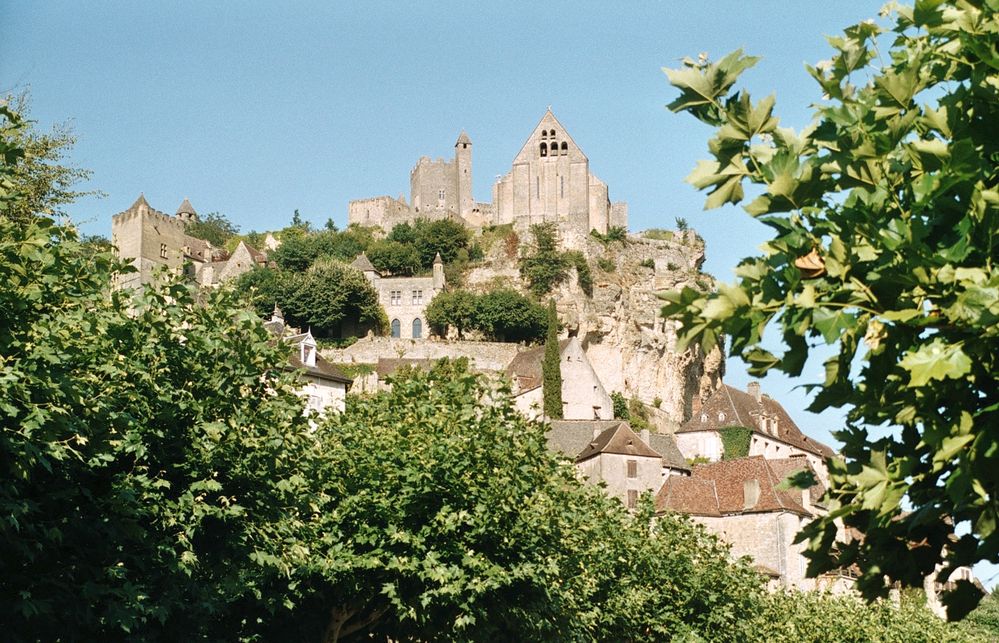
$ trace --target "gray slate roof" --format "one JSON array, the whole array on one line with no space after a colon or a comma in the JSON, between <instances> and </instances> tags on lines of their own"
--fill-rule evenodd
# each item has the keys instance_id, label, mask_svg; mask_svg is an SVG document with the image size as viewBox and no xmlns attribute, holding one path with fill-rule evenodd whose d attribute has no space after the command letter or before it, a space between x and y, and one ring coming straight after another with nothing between
<instances>
[{"instance_id":1,"label":"gray slate roof","mask_svg":"<svg viewBox=\"0 0 999 643\"><path fill-rule=\"evenodd\" d=\"M361 252L350 265L355 268L363 272L377 272L377 270L366 256L366 254Z\"/></svg>"}]
</instances>

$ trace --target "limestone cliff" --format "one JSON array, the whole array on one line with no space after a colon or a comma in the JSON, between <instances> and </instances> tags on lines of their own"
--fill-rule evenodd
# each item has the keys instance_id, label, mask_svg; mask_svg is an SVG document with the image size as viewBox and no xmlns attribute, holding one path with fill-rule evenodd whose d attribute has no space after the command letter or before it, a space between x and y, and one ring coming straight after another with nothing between
<instances>
[{"instance_id":1,"label":"limestone cliff","mask_svg":"<svg viewBox=\"0 0 999 643\"><path fill-rule=\"evenodd\" d=\"M553 292L565 332L576 334L583 341L588 357L607 391L621 391L627 398L636 397L648 406L654 423L661 430L671 430L690 416L692 406L717 388L725 365L719 349L706 356L697 348L678 353L674 349L676 337L675 324L662 318L660 312L662 304L656 293L688 286L704 289L712 287L712 278L699 271L705 255L703 241L689 229L665 239L652 239L639 235L629 235L626 240L604 244L592 238L587 240L584 250L593 275L592 295L582 292L573 269L568 280ZM498 242L490 250L483 265L472 270L467 278L468 288L485 289L501 284L524 288L510 247Z\"/></svg>"}]
</instances>

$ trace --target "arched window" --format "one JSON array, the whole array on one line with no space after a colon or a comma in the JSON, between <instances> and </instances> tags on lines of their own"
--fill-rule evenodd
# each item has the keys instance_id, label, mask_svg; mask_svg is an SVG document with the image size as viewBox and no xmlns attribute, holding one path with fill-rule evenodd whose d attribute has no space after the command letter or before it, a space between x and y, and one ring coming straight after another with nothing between
<instances>
[{"instance_id":1,"label":"arched window","mask_svg":"<svg viewBox=\"0 0 999 643\"><path fill-rule=\"evenodd\" d=\"M422 324L421 319L417 318L412 321L412 338L417 339L422 338Z\"/></svg>"},{"instance_id":2,"label":"arched window","mask_svg":"<svg viewBox=\"0 0 999 643\"><path fill-rule=\"evenodd\" d=\"M561 144L561 155L567 155L568 149L567 143L564 140Z\"/></svg>"},{"instance_id":3,"label":"arched window","mask_svg":"<svg viewBox=\"0 0 999 643\"><path fill-rule=\"evenodd\" d=\"M540 155L541 157L545 157L547 156L548 148L547 143L543 142L540 145Z\"/></svg>"},{"instance_id":4,"label":"arched window","mask_svg":"<svg viewBox=\"0 0 999 643\"><path fill-rule=\"evenodd\" d=\"M548 134L548 132L547 130L543 130L541 134L542 138L547 138Z\"/></svg>"},{"instance_id":5,"label":"arched window","mask_svg":"<svg viewBox=\"0 0 999 643\"><path fill-rule=\"evenodd\" d=\"M391 337L395 338L399 338L401 335L401 327L399 319L393 319L391 323Z\"/></svg>"},{"instance_id":6,"label":"arched window","mask_svg":"<svg viewBox=\"0 0 999 643\"><path fill-rule=\"evenodd\" d=\"M556 133L556 132L554 129L550 131L549 134L551 137L555 137Z\"/></svg>"}]
</instances>

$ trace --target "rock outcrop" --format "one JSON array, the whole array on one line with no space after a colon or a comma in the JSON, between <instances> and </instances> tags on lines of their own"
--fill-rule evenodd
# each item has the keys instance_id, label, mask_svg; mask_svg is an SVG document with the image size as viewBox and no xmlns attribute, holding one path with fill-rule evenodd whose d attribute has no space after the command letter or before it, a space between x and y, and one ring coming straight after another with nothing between
<instances>
[{"instance_id":1,"label":"rock outcrop","mask_svg":"<svg viewBox=\"0 0 999 643\"><path fill-rule=\"evenodd\" d=\"M716 349L706 356L699 348L676 352L676 323L662 319L660 293L688 286L705 290L713 286L713 279L700 271L704 258L704 242L690 229L666 239L652 239L639 235L629 235L626 240L603 243L591 237L583 250L594 278L591 295L584 292L573 269L568 280L553 292L564 332L576 335L582 340L589 358L607 391L619 391L629 398L635 397L650 408L650 418L660 430L672 430L689 417L696 400L706 398L719 384L725 366L721 351ZM488 252L484 265L472 271L466 280L470 288L486 289L498 283L524 288L509 250L498 243Z\"/></svg>"}]
</instances>

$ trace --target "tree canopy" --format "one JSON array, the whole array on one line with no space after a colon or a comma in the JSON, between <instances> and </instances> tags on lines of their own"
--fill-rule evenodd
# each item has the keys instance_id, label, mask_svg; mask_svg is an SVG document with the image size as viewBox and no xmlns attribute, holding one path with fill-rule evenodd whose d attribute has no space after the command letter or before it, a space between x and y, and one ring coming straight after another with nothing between
<instances>
[{"instance_id":1,"label":"tree canopy","mask_svg":"<svg viewBox=\"0 0 999 643\"><path fill-rule=\"evenodd\" d=\"M224 247L229 240L237 236L239 231L239 226L231 222L224 214L217 212L211 212L204 215L200 215L197 219L188 223L185 227L185 232L190 236L208 241L215 247L220 248Z\"/></svg>"},{"instance_id":2,"label":"tree canopy","mask_svg":"<svg viewBox=\"0 0 999 643\"><path fill-rule=\"evenodd\" d=\"M437 334L444 335L449 327L454 327L460 336L469 331L478 331L493 341L522 342L536 342L544 338L548 322L546 309L518 292L510 289L497 289L486 293L478 294L460 290L438 294L426 308L426 319Z\"/></svg>"},{"instance_id":3,"label":"tree canopy","mask_svg":"<svg viewBox=\"0 0 999 643\"><path fill-rule=\"evenodd\" d=\"M994 1L963 0L956 2L917 1L915 8L893 6L890 32L867 20L828 40L835 50L832 60L808 68L823 93L812 124L800 132L778 126L773 96L755 102L747 92L733 89L740 73L757 61L737 51L716 62L686 60L682 68L665 71L681 95L669 105L718 129L708 146L713 160L699 162L687 181L709 193L705 208L744 201L744 182L758 186L758 194L744 209L775 232L761 256L744 259L737 268L738 282L707 296L689 289L671 295L664 312L683 321L682 345L696 340L710 347L724 334L755 375L776 369L798 377L816 344L834 346L836 354L825 362L825 381L813 385L812 410L847 407L847 426L834 435L843 442L843 458L830 461L830 512L807 529L812 573L855 564L863 572L858 585L869 597L886 593L885 577L916 585L943 560L942 577L958 566L985 560L999 563L999 442L993 432L999 418L999 344L999 268L995 263L999 233L999 141L994 132L999 116L999 28ZM948 598L951 617L959 616L975 604L979 591L962 581ZM834 543L838 521L865 534L849 543ZM764 335L776 330L782 346L777 352L762 347Z\"/></svg>"}]
</instances>

